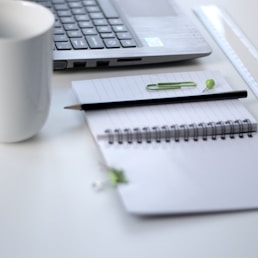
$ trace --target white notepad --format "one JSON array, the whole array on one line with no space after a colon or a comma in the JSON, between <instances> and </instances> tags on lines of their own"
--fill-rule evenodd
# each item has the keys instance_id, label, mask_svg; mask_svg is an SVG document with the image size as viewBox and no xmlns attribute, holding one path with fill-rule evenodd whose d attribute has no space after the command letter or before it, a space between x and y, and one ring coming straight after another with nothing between
<instances>
[{"instance_id":1,"label":"white notepad","mask_svg":"<svg viewBox=\"0 0 258 258\"><path fill-rule=\"evenodd\" d=\"M239 100L225 100L194 103L174 104L155 106L137 107L85 112L87 123L95 139L99 146L107 165L124 171L128 184L118 184L117 189L126 210L131 213L141 215L150 215L207 212L249 209L258 208L258 161L256 157L258 153L258 137L255 132L257 128L256 121ZM211 92L228 91L232 89L218 72L201 71L192 72L122 77L80 81L73 82L73 89L80 103L86 103L129 100L130 99L153 98L199 94L204 90L206 79L213 78L217 84ZM197 83L197 87L188 89L148 92L145 87L149 83L164 82L165 81L193 81Z\"/></svg>"}]
</instances>

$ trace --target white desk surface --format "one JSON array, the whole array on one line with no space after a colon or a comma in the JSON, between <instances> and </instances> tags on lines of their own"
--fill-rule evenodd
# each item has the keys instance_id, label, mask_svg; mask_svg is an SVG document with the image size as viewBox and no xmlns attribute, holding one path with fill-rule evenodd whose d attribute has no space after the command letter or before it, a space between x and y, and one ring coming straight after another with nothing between
<instances>
[{"instance_id":1,"label":"white desk surface","mask_svg":"<svg viewBox=\"0 0 258 258\"><path fill-rule=\"evenodd\" d=\"M174 216L159 218L138 218L127 214L124 210L115 191L111 189L96 193L92 188L92 183L96 180L107 178L99 166L100 154L86 126L81 112L63 110L64 106L75 103L70 86L72 80L151 73L186 71L205 69L220 70L233 86L245 88L245 84L199 21L192 13L191 7L209 3L218 3L225 7L244 30L253 43L258 46L256 13L258 8L257 2L250 0L241 1L225 0L200 0L194 1L182 0L178 2L183 8L210 43L214 51L212 55L194 62L190 62L183 64L124 69L97 70L53 73L53 96L51 110L48 121L37 137L25 142L17 144L0 144L0 258L96 258L109 257L140 258L144 257L155 258L159 257L166 258L199 258L203 257L216 258L258 258L258 211L189 216ZM258 101L252 94L244 102L254 115L258 118Z\"/></svg>"}]
</instances>

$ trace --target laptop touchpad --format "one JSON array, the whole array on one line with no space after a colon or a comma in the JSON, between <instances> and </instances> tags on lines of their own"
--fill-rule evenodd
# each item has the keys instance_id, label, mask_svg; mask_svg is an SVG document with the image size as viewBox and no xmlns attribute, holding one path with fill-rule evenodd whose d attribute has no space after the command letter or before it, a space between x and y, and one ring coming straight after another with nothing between
<instances>
[{"instance_id":1,"label":"laptop touchpad","mask_svg":"<svg viewBox=\"0 0 258 258\"><path fill-rule=\"evenodd\" d=\"M174 10L172 6L169 2L169 0L150 0L146 1L136 0L118 0L120 1L115 1L118 6L123 10L123 12L129 16L134 17L142 17L147 16L145 17L164 16L173 16L177 15L176 10Z\"/></svg>"}]
</instances>

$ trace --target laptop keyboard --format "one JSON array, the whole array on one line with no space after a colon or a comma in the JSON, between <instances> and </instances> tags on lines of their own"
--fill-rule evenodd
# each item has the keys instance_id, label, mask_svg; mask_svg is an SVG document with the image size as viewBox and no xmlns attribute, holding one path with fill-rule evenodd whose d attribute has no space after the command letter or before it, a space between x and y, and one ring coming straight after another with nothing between
<instances>
[{"instance_id":1,"label":"laptop keyboard","mask_svg":"<svg viewBox=\"0 0 258 258\"><path fill-rule=\"evenodd\" d=\"M37 0L37 2L51 10L55 14L56 18L54 29L54 50L67 50L98 49L102 49L106 48L110 49L119 48L133 48L138 46L130 31L116 10L108 0L80 0L82 1L74 0Z\"/></svg>"}]
</instances>

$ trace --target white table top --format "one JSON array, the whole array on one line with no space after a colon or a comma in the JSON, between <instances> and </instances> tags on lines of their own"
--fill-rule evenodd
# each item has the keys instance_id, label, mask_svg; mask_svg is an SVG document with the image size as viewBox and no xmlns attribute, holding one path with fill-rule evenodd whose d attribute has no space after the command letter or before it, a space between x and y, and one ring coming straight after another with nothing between
<instances>
[{"instance_id":1,"label":"white table top","mask_svg":"<svg viewBox=\"0 0 258 258\"><path fill-rule=\"evenodd\" d=\"M107 177L100 168L99 163L101 156L86 126L81 112L63 110L64 106L74 104L75 100L71 90L71 81L94 78L152 73L203 70L201 69L220 70L231 84L237 87L246 87L244 82L201 24L193 14L191 8L200 4L217 3L225 7L244 30L251 41L258 47L256 12L258 8L258 4L250 0L243 1L223 0L208 1L202 0L193 1L183 0L178 2L200 30L209 42L213 49L213 55L195 61L174 65L168 65L126 69L94 70L75 72L62 72L53 74L53 93L51 110L48 121L37 137L25 142L16 144L0 144L0 258L83 258L121 257L128 258L136 257L163 258L198 258L202 257L217 258L241 257L258 258L258 211L189 216L172 216L160 218L138 218L127 214L124 210L114 189L108 188L101 192L96 192L92 187L92 183L97 180L103 180ZM250 97L244 101L246 105L258 119L258 101L250 92Z\"/></svg>"}]
</instances>

